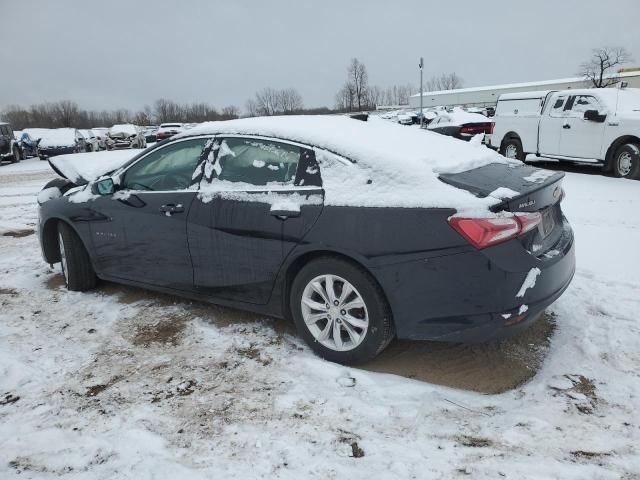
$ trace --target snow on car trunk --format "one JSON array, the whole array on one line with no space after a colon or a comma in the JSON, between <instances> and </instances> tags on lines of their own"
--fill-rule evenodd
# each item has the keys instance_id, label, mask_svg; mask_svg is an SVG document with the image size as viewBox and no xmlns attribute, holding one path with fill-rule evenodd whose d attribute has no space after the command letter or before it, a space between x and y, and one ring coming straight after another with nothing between
<instances>
[{"instance_id":1,"label":"snow on car trunk","mask_svg":"<svg viewBox=\"0 0 640 480\"><path fill-rule=\"evenodd\" d=\"M41 132L41 140L39 144L40 148L57 147L61 147L74 146L76 139L76 130L72 128L61 128L55 129L45 130Z\"/></svg>"}]
</instances>

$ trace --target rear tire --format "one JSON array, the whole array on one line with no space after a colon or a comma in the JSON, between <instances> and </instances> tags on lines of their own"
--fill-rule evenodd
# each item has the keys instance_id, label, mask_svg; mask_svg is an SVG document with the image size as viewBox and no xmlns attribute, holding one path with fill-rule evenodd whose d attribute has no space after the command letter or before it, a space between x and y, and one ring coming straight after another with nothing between
<instances>
[{"instance_id":1,"label":"rear tire","mask_svg":"<svg viewBox=\"0 0 640 480\"><path fill-rule=\"evenodd\" d=\"M390 342L395 334L391 310L380 287L369 273L363 269L343 259L332 257L323 257L310 262L301 269L293 281L290 294L290 310L299 333L316 354L327 360L343 364L356 364L366 362L377 356ZM320 311L303 304L303 300L314 302L323 298L328 301ZM345 292L345 285L353 290L340 301L339 297ZM326 278L331 278L332 288L327 287ZM319 294L316 288L319 284L325 296ZM321 331L328 331L328 338L324 338ZM312 322L313 316L320 318ZM329 297L335 293L335 300ZM349 305L362 305L349 308ZM322 307L322 301L318 305Z\"/></svg>"},{"instance_id":2,"label":"rear tire","mask_svg":"<svg viewBox=\"0 0 640 480\"><path fill-rule=\"evenodd\" d=\"M500 152L504 157L512 159L523 161L524 163L525 157L521 141L517 138L509 138L504 140L501 147Z\"/></svg>"},{"instance_id":3,"label":"rear tire","mask_svg":"<svg viewBox=\"0 0 640 480\"><path fill-rule=\"evenodd\" d=\"M610 172L615 177L633 179L640 179L640 148L638 145L629 143L621 146L617 149L612 159L610 166Z\"/></svg>"},{"instance_id":4,"label":"rear tire","mask_svg":"<svg viewBox=\"0 0 640 480\"><path fill-rule=\"evenodd\" d=\"M97 277L93 268L87 251L79 237L68 224L61 222L58 226L58 238L60 253L62 270L67 288L72 291L84 291L89 290L95 287L97 283Z\"/></svg>"}]
</instances>

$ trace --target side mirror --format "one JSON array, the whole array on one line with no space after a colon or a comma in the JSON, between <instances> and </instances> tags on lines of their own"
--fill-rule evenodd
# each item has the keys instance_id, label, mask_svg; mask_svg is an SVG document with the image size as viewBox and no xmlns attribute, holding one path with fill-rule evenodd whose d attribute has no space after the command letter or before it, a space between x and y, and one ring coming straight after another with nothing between
<instances>
[{"instance_id":1,"label":"side mirror","mask_svg":"<svg viewBox=\"0 0 640 480\"><path fill-rule=\"evenodd\" d=\"M106 178L97 182L95 185L96 192L100 195L104 196L111 195L115 192L115 187L114 182L112 178Z\"/></svg>"},{"instance_id":2,"label":"side mirror","mask_svg":"<svg viewBox=\"0 0 640 480\"><path fill-rule=\"evenodd\" d=\"M601 115L598 110L586 110L584 113L584 119L590 121L598 122L601 123L605 121L606 115Z\"/></svg>"}]
</instances>

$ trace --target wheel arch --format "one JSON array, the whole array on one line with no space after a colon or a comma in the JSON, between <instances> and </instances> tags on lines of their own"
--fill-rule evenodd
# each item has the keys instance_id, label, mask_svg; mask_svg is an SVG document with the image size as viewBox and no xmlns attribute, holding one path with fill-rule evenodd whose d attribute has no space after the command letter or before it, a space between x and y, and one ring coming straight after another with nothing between
<instances>
[{"instance_id":1,"label":"wheel arch","mask_svg":"<svg viewBox=\"0 0 640 480\"><path fill-rule=\"evenodd\" d=\"M85 249L89 250L82 239L82 236L72 222L60 217L50 217L42 224L40 233L43 255L47 263L53 264L60 262L60 254L58 240L58 227L59 223L65 223L73 230L83 244Z\"/></svg>"},{"instance_id":2,"label":"wheel arch","mask_svg":"<svg viewBox=\"0 0 640 480\"><path fill-rule=\"evenodd\" d=\"M500 143L500 148L501 150L503 146L506 140L514 139L518 140L522 145L522 140L518 133L514 131L508 131L503 137Z\"/></svg>"},{"instance_id":3,"label":"wheel arch","mask_svg":"<svg viewBox=\"0 0 640 480\"><path fill-rule=\"evenodd\" d=\"M292 314L290 308L290 301L291 289L293 282L297 275L303 267L312 261L321 258L333 258L343 260L362 270L373 279L380 291L385 302L390 306L389 300L379 281L370 269L364 263L353 256L337 250L327 249L319 249L304 252L294 258L285 268L284 274L282 278L282 312L284 317L288 320L292 320Z\"/></svg>"},{"instance_id":4,"label":"wheel arch","mask_svg":"<svg viewBox=\"0 0 640 480\"><path fill-rule=\"evenodd\" d=\"M610 171L613 166L614 156L619 147L625 144L630 143L637 144L640 148L640 137L633 135L624 135L615 139L608 148L605 157L605 167L606 171Z\"/></svg>"}]
</instances>

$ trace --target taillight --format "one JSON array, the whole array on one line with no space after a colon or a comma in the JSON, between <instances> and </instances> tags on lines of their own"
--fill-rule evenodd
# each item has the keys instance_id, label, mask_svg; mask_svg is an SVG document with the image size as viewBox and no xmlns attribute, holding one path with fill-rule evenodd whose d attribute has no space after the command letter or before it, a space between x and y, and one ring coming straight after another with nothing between
<instances>
[{"instance_id":1,"label":"taillight","mask_svg":"<svg viewBox=\"0 0 640 480\"><path fill-rule=\"evenodd\" d=\"M488 133L491 134L493 134L494 129L495 125L495 122L491 122L490 125Z\"/></svg>"},{"instance_id":2,"label":"taillight","mask_svg":"<svg viewBox=\"0 0 640 480\"><path fill-rule=\"evenodd\" d=\"M495 245L520 236L534 229L541 221L541 215L537 212L525 213L516 213L510 216L483 218L450 217L448 221L453 228L476 248L480 249Z\"/></svg>"},{"instance_id":3,"label":"taillight","mask_svg":"<svg viewBox=\"0 0 640 480\"><path fill-rule=\"evenodd\" d=\"M479 123L477 124L472 124L462 125L460 129L460 133L465 134L473 134L492 133L491 123Z\"/></svg>"}]
</instances>

